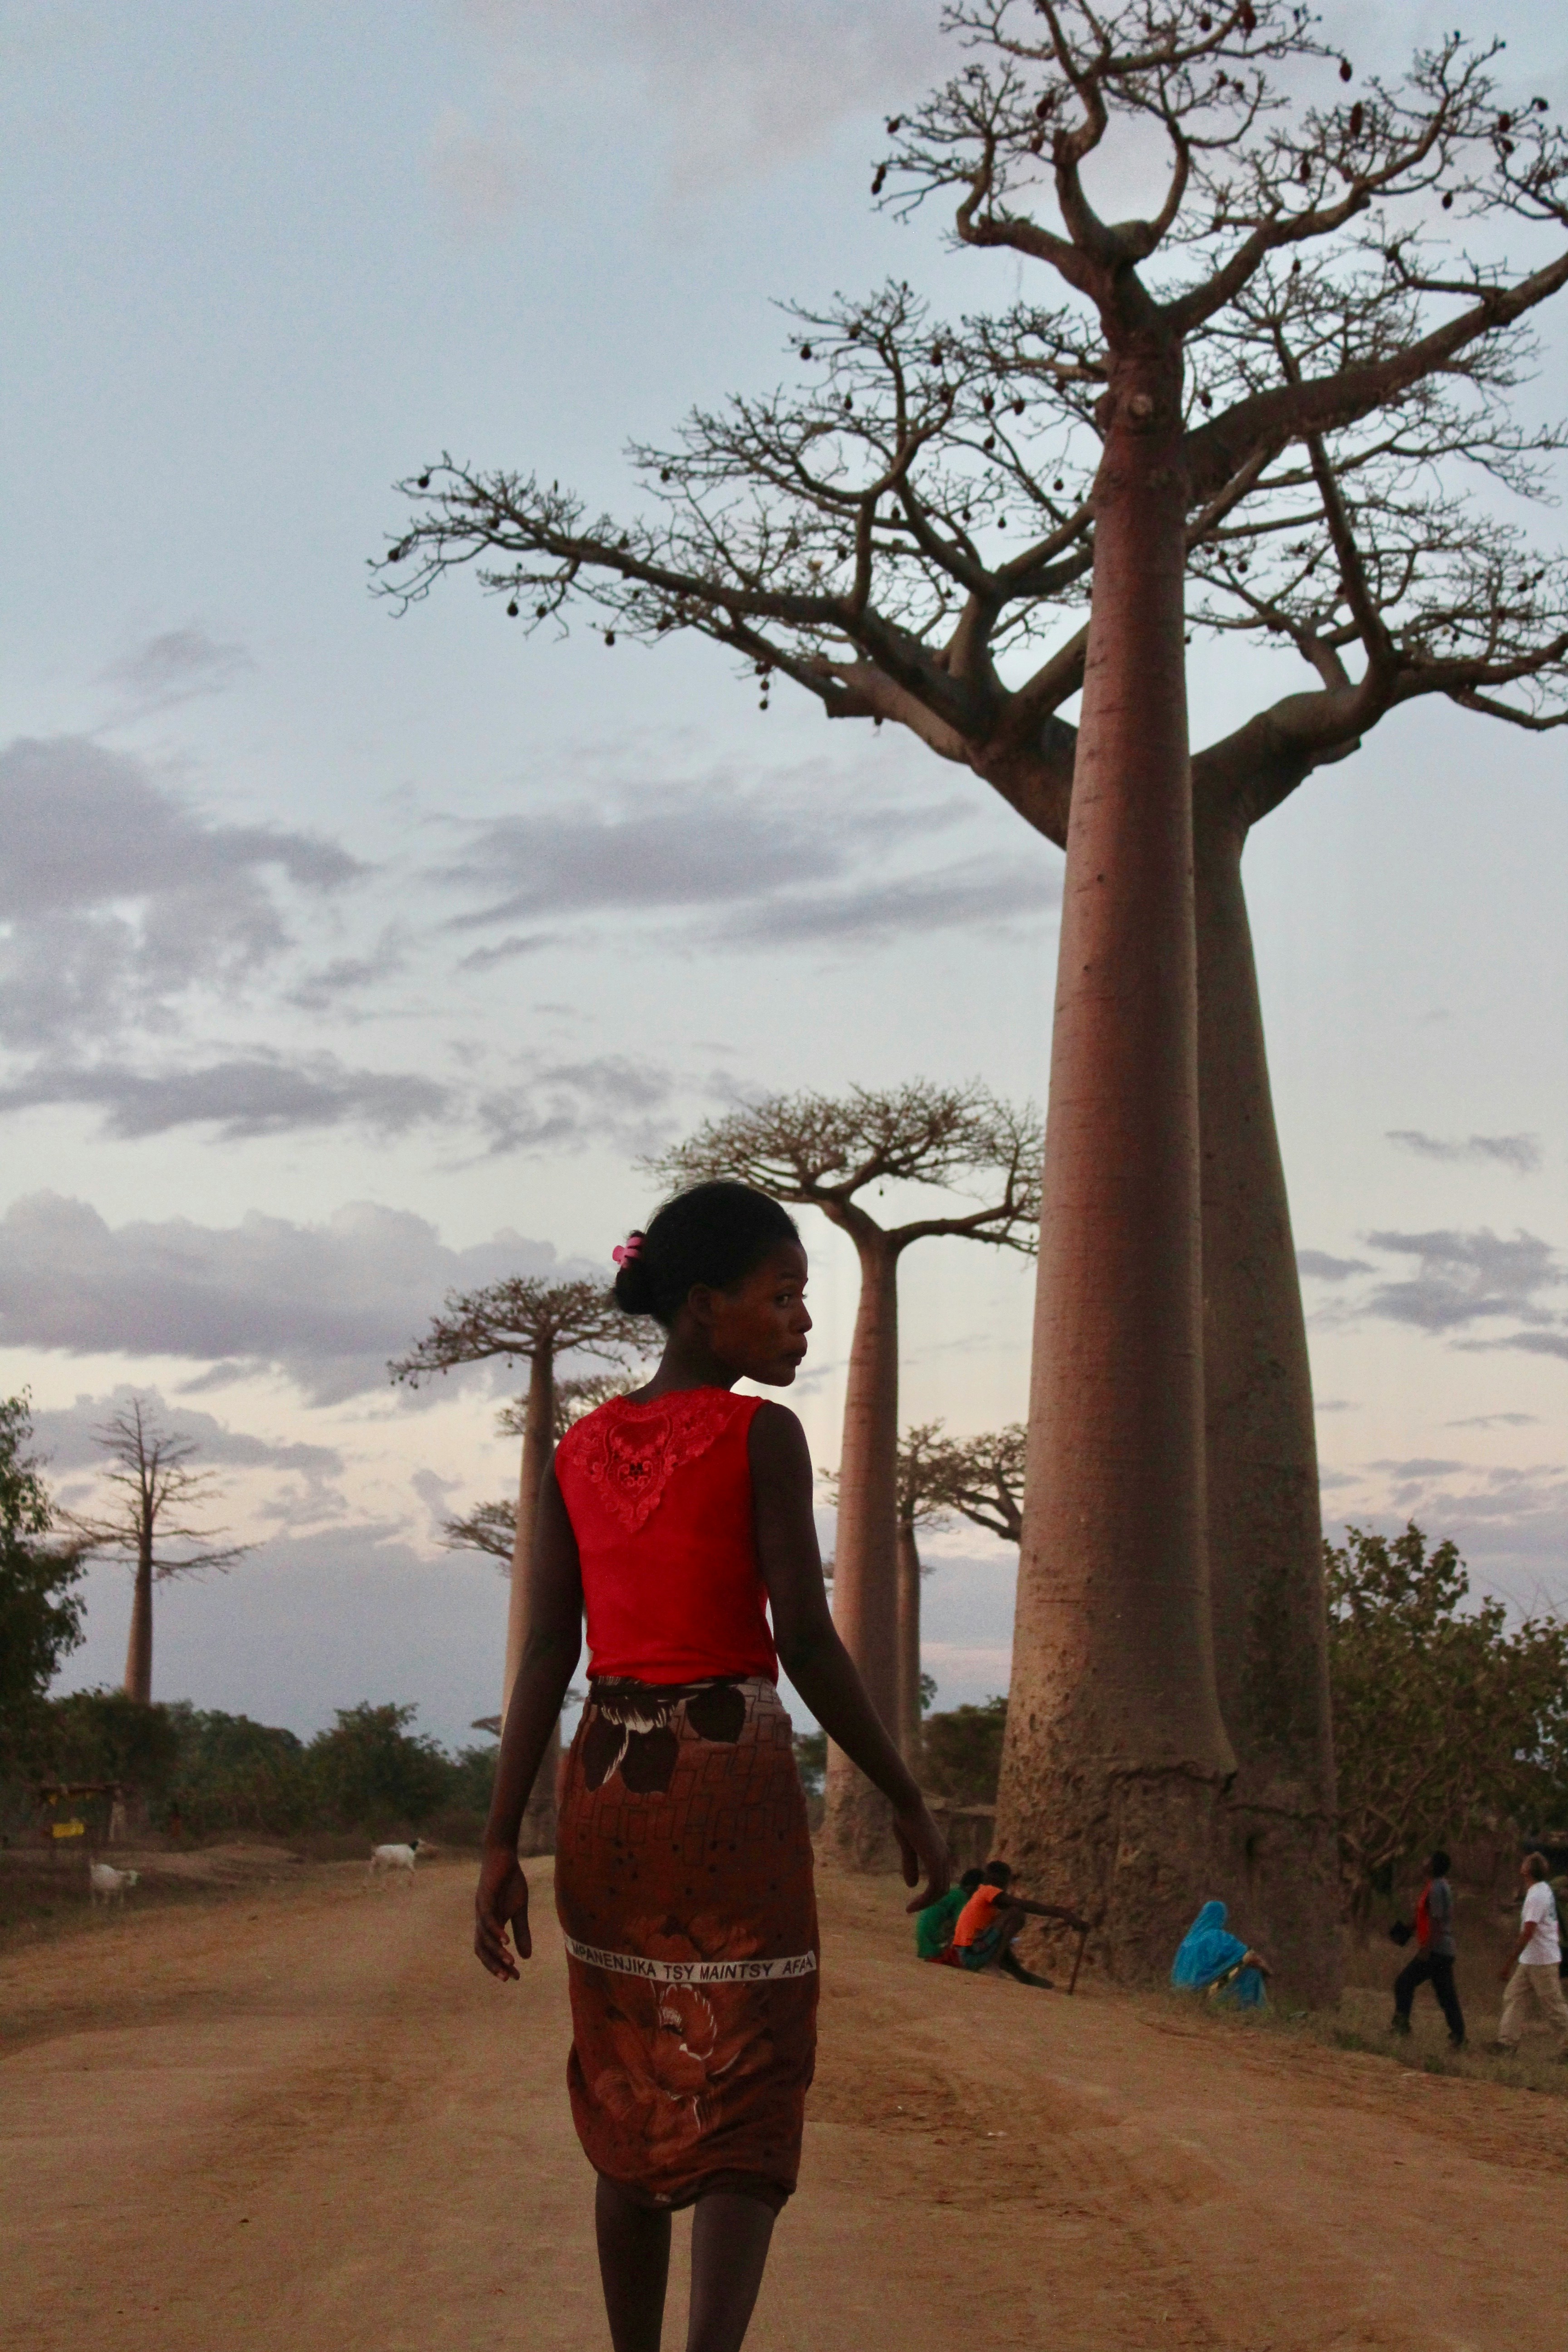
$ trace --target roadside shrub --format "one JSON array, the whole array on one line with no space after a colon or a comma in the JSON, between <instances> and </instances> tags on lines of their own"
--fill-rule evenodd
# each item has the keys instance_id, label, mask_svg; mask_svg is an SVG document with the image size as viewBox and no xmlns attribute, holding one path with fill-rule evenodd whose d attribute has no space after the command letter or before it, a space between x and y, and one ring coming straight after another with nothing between
<instances>
[{"instance_id":1,"label":"roadside shrub","mask_svg":"<svg viewBox=\"0 0 1568 2352\"><path fill-rule=\"evenodd\" d=\"M995 1801L1007 1714L1007 1698L996 1695L980 1705L962 1705L952 1710L927 1716L922 1726L923 1784L928 1791L960 1805L993 1804Z\"/></svg>"},{"instance_id":2,"label":"roadside shrub","mask_svg":"<svg viewBox=\"0 0 1568 2352\"><path fill-rule=\"evenodd\" d=\"M304 1753L313 1795L313 1818L339 1828L419 1826L449 1799L454 1766L435 1739L408 1730L417 1710L413 1705L363 1703L337 1711L335 1727L317 1735Z\"/></svg>"}]
</instances>

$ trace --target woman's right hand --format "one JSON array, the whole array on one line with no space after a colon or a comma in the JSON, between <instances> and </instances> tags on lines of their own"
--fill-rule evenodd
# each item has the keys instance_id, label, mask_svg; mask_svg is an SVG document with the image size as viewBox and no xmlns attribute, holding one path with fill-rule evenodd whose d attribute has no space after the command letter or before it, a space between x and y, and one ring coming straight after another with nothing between
<instances>
[{"instance_id":1,"label":"woman's right hand","mask_svg":"<svg viewBox=\"0 0 1568 2352\"><path fill-rule=\"evenodd\" d=\"M904 1884L914 1887L924 1874L924 1885L906 1907L910 1914L917 1913L940 1898L952 1883L952 1870L947 1846L923 1800L918 1800L912 1807L894 1816L894 1828L900 1850Z\"/></svg>"},{"instance_id":2,"label":"woman's right hand","mask_svg":"<svg viewBox=\"0 0 1568 2352\"><path fill-rule=\"evenodd\" d=\"M475 1954L489 1972L499 1979L517 1980L520 1972L504 1937L510 1925L519 1958L531 1958L531 1941L528 1920L529 1889L514 1852L504 1846L485 1848L476 1900Z\"/></svg>"}]
</instances>

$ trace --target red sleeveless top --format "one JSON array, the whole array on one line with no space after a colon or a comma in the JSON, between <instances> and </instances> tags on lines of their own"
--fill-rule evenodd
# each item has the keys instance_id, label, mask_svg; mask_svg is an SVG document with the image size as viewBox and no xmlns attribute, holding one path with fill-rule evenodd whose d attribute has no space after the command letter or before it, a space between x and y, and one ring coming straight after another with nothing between
<instances>
[{"instance_id":1,"label":"red sleeveless top","mask_svg":"<svg viewBox=\"0 0 1568 2352\"><path fill-rule=\"evenodd\" d=\"M556 1448L555 1475L579 1546L591 1677L679 1684L731 1675L777 1680L777 1656L765 1613L766 1592L756 1564L748 1436L761 1399L705 1387L640 1402L615 1398L574 1423Z\"/></svg>"}]
</instances>

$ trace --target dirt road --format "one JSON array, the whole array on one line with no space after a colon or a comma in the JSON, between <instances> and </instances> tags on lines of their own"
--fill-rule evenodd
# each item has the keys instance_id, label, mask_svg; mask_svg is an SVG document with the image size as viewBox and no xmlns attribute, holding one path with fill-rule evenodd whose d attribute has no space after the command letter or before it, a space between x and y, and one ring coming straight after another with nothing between
<instances>
[{"instance_id":1,"label":"dirt road","mask_svg":"<svg viewBox=\"0 0 1568 2352\"><path fill-rule=\"evenodd\" d=\"M1232 2352L1501 2352L1568 2341L1568 2287L1555 2256L1568 2207L1568 2103L1417 2074L1371 2058L1185 2020L1162 2000L1058 1997L915 1965L893 1884L825 1880L823 2042L801 2190L782 2221L751 2344L764 2352L949 2352L960 2343L1091 2352L1194 2346ZM358 1872L321 1873L213 1910L146 1913L0 1963L0 2307L7 2352L584 2352L605 2344L591 2250L589 2179L567 2115L565 1973L546 1884L536 1888L537 1956L521 1987L494 1987L466 1954L469 1870L453 1863L367 1892ZM685 2279L676 2277L665 2344L681 2343Z\"/></svg>"}]
</instances>

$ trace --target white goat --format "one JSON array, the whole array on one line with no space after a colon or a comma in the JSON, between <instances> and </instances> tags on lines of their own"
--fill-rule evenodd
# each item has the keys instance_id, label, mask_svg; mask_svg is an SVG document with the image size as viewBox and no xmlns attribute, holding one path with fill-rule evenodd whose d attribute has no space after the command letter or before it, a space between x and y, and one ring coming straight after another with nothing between
<instances>
[{"instance_id":1,"label":"white goat","mask_svg":"<svg viewBox=\"0 0 1568 2352\"><path fill-rule=\"evenodd\" d=\"M101 1899L106 1905L118 1900L122 1906L127 1889L135 1885L139 1882L140 1873L135 1870L121 1870L103 1863L89 1859L89 1878L90 1898L95 1906Z\"/></svg>"},{"instance_id":2,"label":"white goat","mask_svg":"<svg viewBox=\"0 0 1568 2352\"><path fill-rule=\"evenodd\" d=\"M376 1846L372 1852L366 1878L373 1877L383 1872L406 1871L411 1884L417 1856L421 1850L428 1850L427 1843L416 1838L410 1843L388 1843Z\"/></svg>"}]
</instances>

